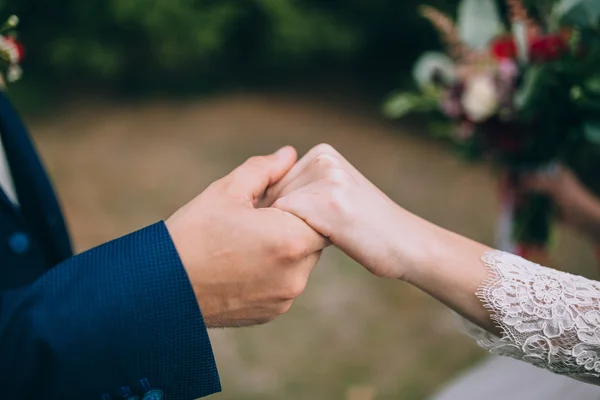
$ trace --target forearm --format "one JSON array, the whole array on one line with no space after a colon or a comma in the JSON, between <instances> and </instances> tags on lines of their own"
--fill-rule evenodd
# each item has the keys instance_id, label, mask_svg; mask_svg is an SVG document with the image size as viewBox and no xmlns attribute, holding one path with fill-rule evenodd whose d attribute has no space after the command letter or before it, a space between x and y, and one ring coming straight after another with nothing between
<instances>
[{"instance_id":1,"label":"forearm","mask_svg":"<svg viewBox=\"0 0 600 400\"><path fill-rule=\"evenodd\" d=\"M508 253L497 251L421 220L413 235L422 238L422 256L412 256L412 261L406 263L406 280L438 299L482 329L476 328L470 329L470 334L477 340L479 345L498 355L509 356L558 373L599 385L600 380L600 286L598 282L542 266ZM407 249L399 245L398 250L408 254Z\"/></svg>"},{"instance_id":2,"label":"forearm","mask_svg":"<svg viewBox=\"0 0 600 400\"><path fill-rule=\"evenodd\" d=\"M415 235L422 239L422 251L416 250L410 260L406 260L406 274L404 279L411 284L426 292L475 324L493 333L497 333L497 328L490 318L490 314L476 294L484 281L490 277L490 272L481 259L483 255L492 249L486 246L434 225L422 219L418 219ZM404 248L400 244L397 250L403 252Z\"/></svg>"}]
</instances>

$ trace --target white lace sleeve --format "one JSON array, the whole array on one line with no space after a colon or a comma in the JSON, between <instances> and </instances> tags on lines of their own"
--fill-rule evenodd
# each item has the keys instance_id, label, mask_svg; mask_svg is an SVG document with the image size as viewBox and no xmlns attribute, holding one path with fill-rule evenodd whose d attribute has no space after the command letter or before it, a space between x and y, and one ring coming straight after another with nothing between
<instances>
[{"instance_id":1,"label":"white lace sleeve","mask_svg":"<svg viewBox=\"0 0 600 400\"><path fill-rule=\"evenodd\" d=\"M478 344L495 354L513 357L557 373L595 384L600 385L600 283L588 279L541 266L514 255L494 250L481 258L490 271L490 278L483 283L477 294L490 311L493 320L502 330L502 338L497 337L471 324L468 332L477 339Z\"/></svg>"}]
</instances>

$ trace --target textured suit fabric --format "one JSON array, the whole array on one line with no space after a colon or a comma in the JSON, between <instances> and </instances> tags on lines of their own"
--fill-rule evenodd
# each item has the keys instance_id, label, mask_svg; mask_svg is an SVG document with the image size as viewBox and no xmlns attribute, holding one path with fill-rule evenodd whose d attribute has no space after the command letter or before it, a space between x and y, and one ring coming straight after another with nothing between
<instances>
[{"instance_id":1,"label":"textured suit fabric","mask_svg":"<svg viewBox=\"0 0 600 400\"><path fill-rule=\"evenodd\" d=\"M0 399L43 399L50 400L120 398L119 393L129 391L140 396L144 394L140 381L146 379L152 387L163 391L165 400L192 400L220 391L219 379L208 335L190 283L164 223L158 223L73 257L67 231L54 194L25 129L4 95L0 94L0 128L22 209L14 208L0 190Z\"/></svg>"},{"instance_id":2,"label":"textured suit fabric","mask_svg":"<svg viewBox=\"0 0 600 400\"><path fill-rule=\"evenodd\" d=\"M51 184L27 132L18 115L5 95L0 90L0 132L20 204L20 208L16 214L22 225L26 225L28 230L32 232L38 240L47 268L54 266L72 255L72 249L65 222ZM7 211L15 211L12 204L0 201L0 207L4 206ZM1 196L6 199L5 195Z\"/></svg>"}]
</instances>

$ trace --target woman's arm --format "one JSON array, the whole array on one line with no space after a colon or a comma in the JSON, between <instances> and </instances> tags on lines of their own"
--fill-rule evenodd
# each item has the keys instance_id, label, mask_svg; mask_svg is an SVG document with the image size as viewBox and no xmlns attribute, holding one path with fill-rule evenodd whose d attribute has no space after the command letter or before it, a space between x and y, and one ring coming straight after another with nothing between
<instances>
[{"instance_id":1,"label":"woman's arm","mask_svg":"<svg viewBox=\"0 0 600 400\"><path fill-rule=\"evenodd\" d=\"M552 371L594 384L600 385L600 283L553 269L544 267L508 253L493 250L453 233L441 230L431 235L434 245L440 250L414 265L406 274L408 281L446 304L474 324L466 324L467 332L476 339L480 346L498 355L512 357Z\"/></svg>"},{"instance_id":2,"label":"woman's arm","mask_svg":"<svg viewBox=\"0 0 600 400\"><path fill-rule=\"evenodd\" d=\"M422 220L424 242L428 250L424 255L407 262L403 279L437 299L473 323L492 333L499 334L500 330L491 317L490 312L477 294L481 290L482 284L492 278L491 269L481 259L486 254L493 254L491 248L444 229ZM405 225L402 218L397 218L393 223L401 228ZM398 245L393 248L400 253L405 251L402 245Z\"/></svg>"},{"instance_id":3,"label":"woman's arm","mask_svg":"<svg viewBox=\"0 0 600 400\"><path fill-rule=\"evenodd\" d=\"M558 373L600 384L600 283L540 266L513 255L497 251L432 224L399 207L364 177L346 160L330 146L321 145L310 151L266 197L265 203L298 216L377 276L404 280L423 290L475 324L474 332L480 345L498 354L511 356Z\"/></svg>"}]
</instances>

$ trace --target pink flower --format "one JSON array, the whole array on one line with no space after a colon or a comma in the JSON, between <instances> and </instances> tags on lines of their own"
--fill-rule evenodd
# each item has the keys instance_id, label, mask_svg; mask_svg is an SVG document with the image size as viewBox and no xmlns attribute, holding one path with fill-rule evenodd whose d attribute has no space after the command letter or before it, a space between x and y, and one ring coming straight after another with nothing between
<instances>
[{"instance_id":1,"label":"pink flower","mask_svg":"<svg viewBox=\"0 0 600 400\"><path fill-rule=\"evenodd\" d=\"M464 110L461 101L462 96L464 89L464 84L458 83L450 87L446 90L440 103L440 106L443 112L450 118L455 119L461 119L464 115Z\"/></svg>"},{"instance_id":2,"label":"pink flower","mask_svg":"<svg viewBox=\"0 0 600 400\"><path fill-rule=\"evenodd\" d=\"M22 45L12 37L8 36L0 36L0 51L7 54L9 63L15 65L19 64L22 60L24 56L24 49Z\"/></svg>"},{"instance_id":3,"label":"pink flower","mask_svg":"<svg viewBox=\"0 0 600 400\"><path fill-rule=\"evenodd\" d=\"M460 118L463 114L462 105L461 107L460 100L451 96L446 96L442 101L441 106L442 110L449 118L456 119Z\"/></svg>"},{"instance_id":4,"label":"pink flower","mask_svg":"<svg viewBox=\"0 0 600 400\"><path fill-rule=\"evenodd\" d=\"M519 72L518 67L514 61L507 59L503 59L498 63L498 67L500 78L505 81L510 82L514 81L518 75Z\"/></svg>"}]
</instances>

